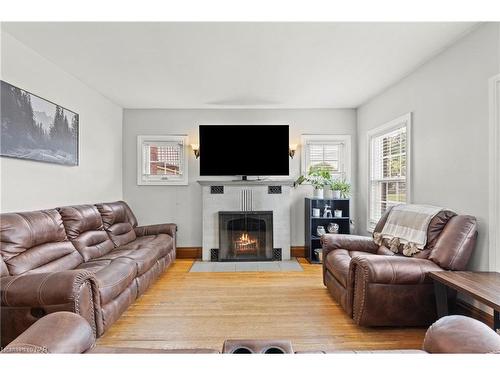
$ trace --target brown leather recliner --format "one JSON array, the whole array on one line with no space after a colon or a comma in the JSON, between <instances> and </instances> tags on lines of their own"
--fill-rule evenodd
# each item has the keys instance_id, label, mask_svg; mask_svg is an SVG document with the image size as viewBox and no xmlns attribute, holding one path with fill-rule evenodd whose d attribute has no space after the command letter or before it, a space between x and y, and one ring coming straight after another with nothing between
<instances>
[{"instance_id":1,"label":"brown leather recliner","mask_svg":"<svg viewBox=\"0 0 500 375\"><path fill-rule=\"evenodd\" d=\"M36 354L59 353L187 353L195 354L200 353L219 353L216 349L179 349L175 350L113 347L95 347L95 339L91 328L87 321L80 316L70 312L56 312L39 320L6 347L1 353L32 353ZM416 353L420 352L437 353L500 353L500 336L483 323L464 316L448 316L439 320L428 329L422 347L422 351L413 350L363 351L340 352L345 353L374 353L378 352L393 353ZM221 353L290 354L294 353L291 342L287 340L225 340ZM295 352L300 354L327 353L336 353L335 351L315 351Z\"/></svg>"},{"instance_id":2,"label":"brown leather recliner","mask_svg":"<svg viewBox=\"0 0 500 375\"><path fill-rule=\"evenodd\" d=\"M351 235L336 235L330 234L322 236L323 256L323 281L333 297L354 320L358 324L364 326L424 326L436 321L436 310L433 284L427 273L431 271L450 270L464 270L475 246L477 235L477 223L474 217L456 214L444 209L431 220L428 230L427 248L411 257L395 254L384 246L376 245L371 237ZM380 233L390 213L389 209L378 222L374 231Z\"/></svg>"},{"instance_id":3,"label":"brown leather recliner","mask_svg":"<svg viewBox=\"0 0 500 375\"><path fill-rule=\"evenodd\" d=\"M98 337L113 324L133 301L145 291L175 259L176 224L163 224L138 227L136 219L126 202L119 202L72 206L29 212L0 214L0 252L1 332L2 346L6 345L41 317L54 311L70 311L81 315L90 325L94 335Z\"/></svg>"}]
</instances>

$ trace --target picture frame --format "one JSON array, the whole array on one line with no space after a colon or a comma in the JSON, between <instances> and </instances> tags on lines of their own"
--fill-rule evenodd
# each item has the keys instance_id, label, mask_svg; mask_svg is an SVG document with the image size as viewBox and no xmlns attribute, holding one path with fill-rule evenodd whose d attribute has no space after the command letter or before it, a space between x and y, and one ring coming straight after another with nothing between
<instances>
[{"instance_id":1,"label":"picture frame","mask_svg":"<svg viewBox=\"0 0 500 375\"><path fill-rule=\"evenodd\" d=\"M23 89L1 80L1 121L0 156L5 157L73 166L79 166L79 114L62 106Z\"/></svg>"}]
</instances>

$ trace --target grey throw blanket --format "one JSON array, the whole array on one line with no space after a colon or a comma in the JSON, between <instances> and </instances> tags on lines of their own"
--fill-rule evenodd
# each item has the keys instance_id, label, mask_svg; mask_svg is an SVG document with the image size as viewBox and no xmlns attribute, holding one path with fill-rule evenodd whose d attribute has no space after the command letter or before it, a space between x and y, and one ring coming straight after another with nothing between
<instances>
[{"instance_id":1,"label":"grey throw blanket","mask_svg":"<svg viewBox=\"0 0 500 375\"><path fill-rule=\"evenodd\" d=\"M404 204L396 206L392 209L382 230L380 233L374 233L374 241L381 246L383 240L387 239L389 244L390 250L397 253L401 244L403 245L403 255L407 256L411 256L416 253L425 248L427 241L427 233L429 225L433 217L444 208L428 205Z\"/></svg>"}]
</instances>

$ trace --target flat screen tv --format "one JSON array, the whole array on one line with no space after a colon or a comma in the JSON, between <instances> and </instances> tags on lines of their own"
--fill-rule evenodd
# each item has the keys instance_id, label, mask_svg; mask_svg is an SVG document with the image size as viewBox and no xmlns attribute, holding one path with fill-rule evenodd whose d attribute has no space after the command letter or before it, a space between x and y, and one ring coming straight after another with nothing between
<instances>
[{"instance_id":1,"label":"flat screen tv","mask_svg":"<svg viewBox=\"0 0 500 375\"><path fill-rule=\"evenodd\" d=\"M200 176L289 176L289 125L199 125Z\"/></svg>"}]
</instances>

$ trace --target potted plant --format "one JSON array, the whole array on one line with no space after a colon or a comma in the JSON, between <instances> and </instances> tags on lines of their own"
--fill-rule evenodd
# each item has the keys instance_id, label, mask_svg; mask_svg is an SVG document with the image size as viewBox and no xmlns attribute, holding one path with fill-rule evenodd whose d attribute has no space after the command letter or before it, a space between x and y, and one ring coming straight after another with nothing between
<instances>
[{"instance_id":1,"label":"potted plant","mask_svg":"<svg viewBox=\"0 0 500 375\"><path fill-rule=\"evenodd\" d=\"M347 182L344 180L342 180L337 186L340 191L340 197L343 198L347 198L350 196L351 188L351 184Z\"/></svg>"},{"instance_id":2,"label":"potted plant","mask_svg":"<svg viewBox=\"0 0 500 375\"><path fill-rule=\"evenodd\" d=\"M302 175L296 180L296 184L300 185L305 182L311 184L314 189L314 198L319 199L323 199L324 195L323 193L323 189L327 182L330 178L330 174L329 170L322 166L311 166L307 175Z\"/></svg>"},{"instance_id":3,"label":"potted plant","mask_svg":"<svg viewBox=\"0 0 500 375\"><path fill-rule=\"evenodd\" d=\"M333 193L332 199L348 198L350 194L351 186L349 183L344 180L332 179L331 179L328 184L330 188Z\"/></svg>"},{"instance_id":4,"label":"potted plant","mask_svg":"<svg viewBox=\"0 0 500 375\"><path fill-rule=\"evenodd\" d=\"M332 199L340 199L341 195L341 187L342 187L341 183L342 182L337 179L333 179L329 181L329 185L330 189L332 192Z\"/></svg>"}]
</instances>

